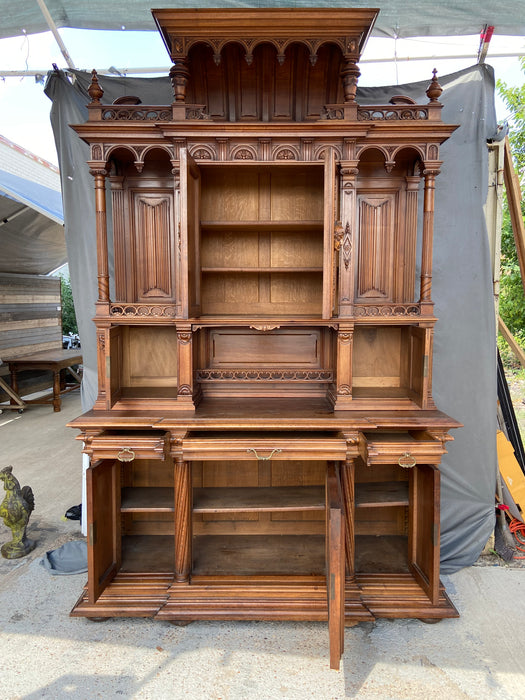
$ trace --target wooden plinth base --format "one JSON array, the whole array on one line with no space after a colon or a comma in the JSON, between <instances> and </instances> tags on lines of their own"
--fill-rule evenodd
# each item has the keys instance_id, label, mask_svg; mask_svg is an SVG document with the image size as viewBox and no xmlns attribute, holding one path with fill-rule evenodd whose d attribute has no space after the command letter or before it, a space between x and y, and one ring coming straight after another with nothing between
<instances>
[{"instance_id":1,"label":"wooden plinth base","mask_svg":"<svg viewBox=\"0 0 525 700\"><path fill-rule=\"evenodd\" d=\"M280 577L260 577L245 584L240 577L196 577L191 584L176 584L171 574L152 574L120 573L106 589L95 603L89 603L86 588L70 614L75 617L148 617L161 620L253 620L326 621L328 617L325 577L290 577L289 582ZM460 617L441 585L437 604L433 605L409 574L360 574L345 586L345 624L351 625L363 621L372 621L377 618L410 618L437 619Z\"/></svg>"}]
</instances>

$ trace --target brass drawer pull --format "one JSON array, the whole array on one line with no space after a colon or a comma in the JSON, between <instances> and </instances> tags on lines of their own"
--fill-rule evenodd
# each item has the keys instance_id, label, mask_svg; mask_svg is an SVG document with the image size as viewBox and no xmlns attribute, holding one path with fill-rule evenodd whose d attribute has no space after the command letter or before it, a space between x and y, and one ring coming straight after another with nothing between
<instances>
[{"instance_id":1,"label":"brass drawer pull","mask_svg":"<svg viewBox=\"0 0 525 700\"><path fill-rule=\"evenodd\" d=\"M248 447L247 452L253 452L256 458L261 461L266 461L270 460L273 456L274 454L278 454L282 452L282 449L273 449L269 455L265 457L259 455L255 449L253 448L249 448Z\"/></svg>"},{"instance_id":2,"label":"brass drawer pull","mask_svg":"<svg viewBox=\"0 0 525 700\"><path fill-rule=\"evenodd\" d=\"M117 457L118 461L123 462L130 462L134 460L135 458L135 453L132 449L128 448L124 448L118 453Z\"/></svg>"},{"instance_id":3,"label":"brass drawer pull","mask_svg":"<svg viewBox=\"0 0 525 700\"><path fill-rule=\"evenodd\" d=\"M405 452L402 456L399 457L398 462L399 466L406 468L413 468L416 464L416 460L414 456L409 452Z\"/></svg>"}]
</instances>

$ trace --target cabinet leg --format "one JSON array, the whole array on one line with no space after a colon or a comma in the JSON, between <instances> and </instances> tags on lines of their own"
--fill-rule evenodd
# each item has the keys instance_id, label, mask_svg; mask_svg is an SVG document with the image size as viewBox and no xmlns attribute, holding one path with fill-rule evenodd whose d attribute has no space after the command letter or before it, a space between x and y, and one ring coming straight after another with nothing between
<instances>
[{"instance_id":1,"label":"cabinet leg","mask_svg":"<svg viewBox=\"0 0 525 700\"><path fill-rule=\"evenodd\" d=\"M53 372L53 398L52 402L53 404L54 412L60 412L61 408L61 394L60 375L60 371Z\"/></svg>"},{"instance_id":2,"label":"cabinet leg","mask_svg":"<svg viewBox=\"0 0 525 700\"><path fill-rule=\"evenodd\" d=\"M97 623L104 622L105 622L111 618L107 617L87 617L85 618L91 622Z\"/></svg>"}]
</instances>

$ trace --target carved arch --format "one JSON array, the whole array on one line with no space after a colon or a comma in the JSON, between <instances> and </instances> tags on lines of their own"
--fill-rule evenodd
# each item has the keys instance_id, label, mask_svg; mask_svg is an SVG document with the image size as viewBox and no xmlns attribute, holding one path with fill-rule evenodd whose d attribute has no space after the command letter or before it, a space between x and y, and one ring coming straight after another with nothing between
<instances>
[{"instance_id":1,"label":"carved arch","mask_svg":"<svg viewBox=\"0 0 525 700\"><path fill-rule=\"evenodd\" d=\"M397 160L396 159L401 152L406 151L408 152L411 151L415 152L421 161L425 159L425 149L415 144L411 144L410 146L406 145L401 145L394 150L391 156L392 160Z\"/></svg>"},{"instance_id":2,"label":"carved arch","mask_svg":"<svg viewBox=\"0 0 525 700\"><path fill-rule=\"evenodd\" d=\"M373 150L377 151L382 154L385 161L385 163L393 159L387 148L378 144L364 144L366 145L356 147L356 156L360 162L364 153Z\"/></svg>"},{"instance_id":3,"label":"carved arch","mask_svg":"<svg viewBox=\"0 0 525 700\"><path fill-rule=\"evenodd\" d=\"M127 152L131 155L134 162L141 161L141 149L135 148L128 144L112 144L104 147L104 158L107 165L111 157L115 151Z\"/></svg>"},{"instance_id":4,"label":"carved arch","mask_svg":"<svg viewBox=\"0 0 525 700\"><path fill-rule=\"evenodd\" d=\"M338 38L330 37L325 39L296 37L288 38L279 38L269 36L265 37L249 37L242 39L229 37L209 39L205 39L201 37L183 39L184 48L181 54L188 56L191 49L198 44L204 44L212 47L215 64L219 64L221 60L221 54L225 46L229 44L238 44L244 49L246 62L250 65L253 60L253 52L259 45L270 44L276 49L278 61L282 64L285 59L285 53L288 47L294 44L301 44L306 47L310 55L310 62L315 65L319 48L325 44L334 44L339 47L343 55L347 53L347 47L344 35Z\"/></svg>"},{"instance_id":5,"label":"carved arch","mask_svg":"<svg viewBox=\"0 0 525 700\"><path fill-rule=\"evenodd\" d=\"M145 162L147 155L153 151L158 150L163 151L168 154L170 160L174 159L174 148L167 145L158 143L160 144L152 144L145 147L142 151L140 161Z\"/></svg>"}]
</instances>

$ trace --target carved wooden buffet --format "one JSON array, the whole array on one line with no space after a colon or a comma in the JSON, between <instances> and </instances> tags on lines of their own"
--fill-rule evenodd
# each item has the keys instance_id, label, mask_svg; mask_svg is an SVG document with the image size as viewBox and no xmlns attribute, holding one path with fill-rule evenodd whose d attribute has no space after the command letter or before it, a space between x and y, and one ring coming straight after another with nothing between
<instances>
[{"instance_id":1,"label":"carved wooden buffet","mask_svg":"<svg viewBox=\"0 0 525 700\"><path fill-rule=\"evenodd\" d=\"M434 74L425 105L397 95L387 105L367 107L356 104L357 63L378 10L213 10L152 11L172 60L173 104L147 106L129 96L108 105L93 72L87 123L73 127L92 149L88 164L95 182L99 298L96 307L99 391L94 409L74 421L91 461L87 476L89 581L71 615L88 617L141 616L181 622L201 619L314 620L327 622L331 667L339 668L345 625L378 617L444 618L458 616L439 581L440 507L439 466L451 429L460 425L437 409L432 398L433 303L431 298L434 189L440 166L439 147L456 128L441 122L440 87ZM111 300L108 248L115 258Z\"/></svg>"}]
</instances>

